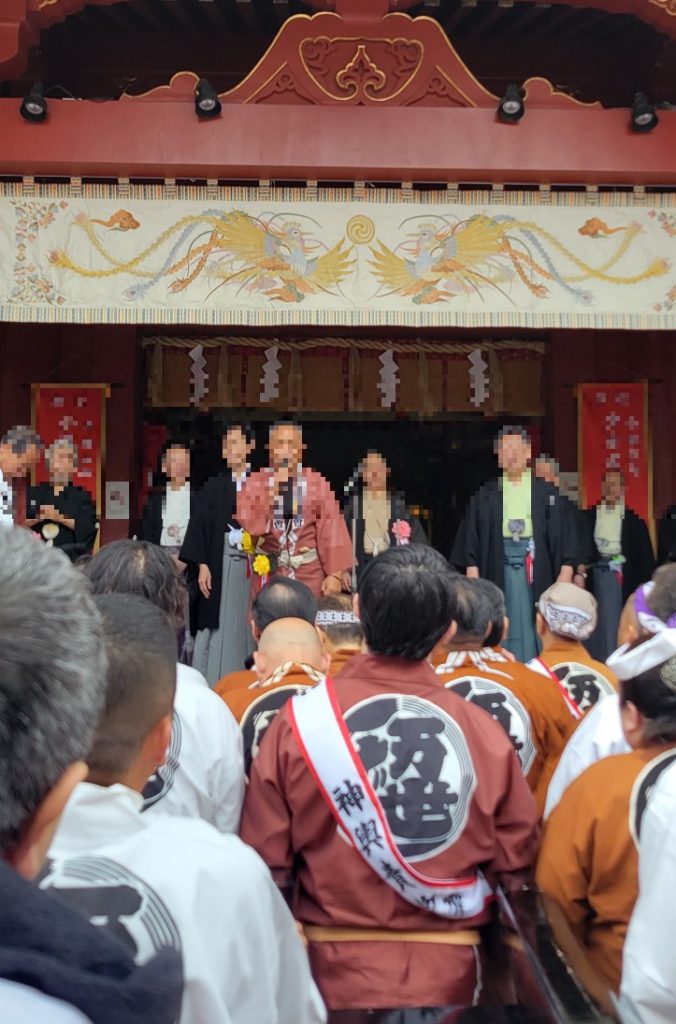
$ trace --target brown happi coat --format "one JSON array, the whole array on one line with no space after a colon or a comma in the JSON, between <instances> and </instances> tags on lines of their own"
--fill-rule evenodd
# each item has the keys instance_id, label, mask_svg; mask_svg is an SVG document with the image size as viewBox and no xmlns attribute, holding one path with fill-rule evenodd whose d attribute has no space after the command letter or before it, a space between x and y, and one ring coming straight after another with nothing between
<instances>
[{"instance_id":1,"label":"brown happi coat","mask_svg":"<svg viewBox=\"0 0 676 1024\"><path fill-rule=\"evenodd\" d=\"M444 686L456 688L455 692L493 716L505 730L519 755L529 787L534 795L539 815L543 814L548 786L566 743L576 728L577 723L553 682L527 668L524 664L507 658L496 649L484 649L480 651L451 652L445 664L436 667L436 674ZM513 694L513 701L500 690ZM500 698L500 706L495 706L495 698Z\"/></svg>"}]
</instances>

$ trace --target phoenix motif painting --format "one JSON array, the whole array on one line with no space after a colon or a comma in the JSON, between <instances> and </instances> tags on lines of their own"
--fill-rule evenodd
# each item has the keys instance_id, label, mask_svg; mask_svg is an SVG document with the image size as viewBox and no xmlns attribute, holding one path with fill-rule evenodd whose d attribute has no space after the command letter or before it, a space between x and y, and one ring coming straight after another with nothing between
<instances>
[{"instance_id":1,"label":"phoenix motif painting","mask_svg":"<svg viewBox=\"0 0 676 1024\"><path fill-rule=\"evenodd\" d=\"M676 275L673 245L676 203L671 195L650 196L651 206L633 206L630 197L607 196L592 209L581 194L557 195L540 204L532 193L512 194L497 201L491 193L459 194L422 193L412 199L392 190L376 191L365 202L346 190L327 191L307 200L301 190L282 190L272 197L251 189L220 189L216 197L196 187L170 199L159 189L118 194L114 188L72 196L67 189L24 195L20 186L8 185L0 199L0 278L7 293L0 295L0 315L9 320L43 319L82 322L265 324L385 324L413 326L645 326L663 330L676 328Z\"/></svg>"}]
</instances>

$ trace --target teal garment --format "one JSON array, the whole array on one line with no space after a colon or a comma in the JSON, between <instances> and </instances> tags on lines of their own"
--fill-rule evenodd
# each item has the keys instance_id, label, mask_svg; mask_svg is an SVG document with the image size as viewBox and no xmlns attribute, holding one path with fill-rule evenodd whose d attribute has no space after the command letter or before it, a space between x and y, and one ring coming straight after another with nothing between
<instances>
[{"instance_id":1,"label":"teal garment","mask_svg":"<svg viewBox=\"0 0 676 1024\"><path fill-rule=\"evenodd\" d=\"M529 539L515 540L504 538L504 587L507 615L509 619L509 628L508 637L504 645L520 662L525 663L538 655L539 649L534 622L534 603L533 586L528 581L526 573L526 558L528 553Z\"/></svg>"}]
</instances>

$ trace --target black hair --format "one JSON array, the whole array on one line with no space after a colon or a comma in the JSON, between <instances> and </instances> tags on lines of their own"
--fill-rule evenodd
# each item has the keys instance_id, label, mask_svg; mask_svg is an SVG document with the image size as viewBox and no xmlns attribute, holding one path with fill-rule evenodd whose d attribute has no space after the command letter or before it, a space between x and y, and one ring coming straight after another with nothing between
<instances>
[{"instance_id":1,"label":"black hair","mask_svg":"<svg viewBox=\"0 0 676 1024\"><path fill-rule=\"evenodd\" d=\"M506 437L513 436L519 436L525 443L530 444L531 440L527 429L521 425L516 425L510 426L508 425L501 428L495 438L495 447Z\"/></svg>"},{"instance_id":2,"label":"black hair","mask_svg":"<svg viewBox=\"0 0 676 1024\"><path fill-rule=\"evenodd\" d=\"M497 647L501 644L504 633L504 623L506 615L506 607L504 593L496 584L484 578L480 578L472 581L476 590L485 601L488 614L488 622L487 627L491 631L485 636L484 647Z\"/></svg>"},{"instance_id":3,"label":"black hair","mask_svg":"<svg viewBox=\"0 0 676 1024\"><path fill-rule=\"evenodd\" d=\"M255 439L255 434L251 423L247 421L233 421L223 426L222 431L222 440L224 440L229 433L234 430L239 430L246 440L247 444L252 443Z\"/></svg>"},{"instance_id":4,"label":"black hair","mask_svg":"<svg viewBox=\"0 0 676 1024\"><path fill-rule=\"evenodd\" d=\"M456 622L457 630L454 640L461 642L483 641L491 625L491 605L487 595L481 585L482 581L456 574L450 582L454 603L452 619Z\"/></svg>"},{"instance_id":5,"label":"black hair","mask_svg":"<svg viewBox=\"0 0 676 1024\"><path fill-rule=\"evenodd\" d=\"M162 610L169 618L177 630L182 626L184 617L186 586L170 554L161 547L146 541L120 540L104 545L82 569L88 579L95 594L120 593L145 598Z\"/></svg>"},{"instance_id":6,"label":"black hair","mask_svg":"<svg viewBox=\"0 0 676 1024\"><path fill-rule=\"evenodd\" d=\"M362 573L359 589L360 616L369 650L378 655L397 657L412 661L422 661L437 644L448 628L454 617L454 596L450 583L455 577L447 562L439 552L425 545L411 545L391 547L371 560Z\"/></svg>"},{"instance_id":7,"label":"black hair","mask_svg":"<svg viewBox=\"0 0 676 1024\"><path fill-rule=\"evenodd\" d=\"M105 650L108 662L104 707L88 757L91 778L103 786L117 781L128 769L150 731L161 719L172 712L176 682L176 641L170 620L162 610L144 598L122 593L109 593L96 596L95 601L102 619Z\"/></svg>"},{"instance_id":8,"label":"black hair","mask_svg":"<svg viewBox=\"0 0 676 1024\"><path fill-rule=\"evenodd\" d=\"M260 634L270 623L283 618L299 618L314 625L317 611L317 601L307 586L299 581L291 578L278 577L262 587L254 599L251 612L253 621Z\"/></svg>"}]
</instances>

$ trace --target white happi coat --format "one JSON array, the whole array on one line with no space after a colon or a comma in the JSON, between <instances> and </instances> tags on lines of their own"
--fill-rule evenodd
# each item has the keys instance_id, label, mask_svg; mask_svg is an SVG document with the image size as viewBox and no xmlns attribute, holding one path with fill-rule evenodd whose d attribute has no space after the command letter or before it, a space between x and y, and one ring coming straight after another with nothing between
<instances>
[{"instance_id":1,"label":"white happi coat","mask_svg":"<svg viewBox=\"0 0 676 1024\"><path fill-rule=\"evenodd\" d=\"M0 1020L5 1024L91 1024L90 1019L86 1017L77 1009L62 1001L46 995L40 991L21 984L0 978Z\"/></svg>"},{"instance_id":2,"label":"white happi coat","mask_svg":"<svg viewBox=\"0 0 676 1024\"><path fill-rule=\"evenodd\" d=\"M180 1024L324 1024L325 1010L311 977L308 960L291 914L262 860L236 836L222 834L203 821L141 814L142 795L120 784L105 788L86 783L77 787L67 806L52 845L40 885L83 911L93 921L122 940L140 964L167 945L179 951L183 959L184 993Z\"/></svg>"},{"instance_id":3,"label":"white happi coat","mask_svg":"<svg viewBox=\"0 0 676 1024\"><path fill-rule=\"evenodd\" d=\"M223 832L237 832L242 808L245 784L241 731L228 707L209 687L204 677L192 667L178 664L172 735L166 762L148 782L144 791L144 812L149 815L168 814L203 819Z\"/></svg>"},{"instance_id":4,"label":"white happi coat","mask_svg":"<svg viewBox=\"0 0 676 1024\"><path fill-rule=\"evenodd\" d=\"M12 498L12 489L9 481L5 480L3 473L0 470L0 526L13 527Z\"/></svg>"},{"instance_id":5,"label":"white happi coat","mask_svg":"<svg viewBox=\"0 0 676 1024\"><path fill-rule=\"evenodd\" d=\"M641 826L639 852L639 898L635 906L624 945L623 968L620 1003L621 1019L625 1024L672 1024L676 1016L676 959L674 952L673 896L676 887L676 771L673 766L664 772L651 795Z\"/></svg>"},{"instance_id":6,"label":"white happi coat","mask_svg":"<svg viewBox=\"0 0 676 1024\"><path fill-rule=\"evenodd\" d=\"M567 743L549 785L545 807L544 818L548 817L560 801L563 794L570 784L590 766L603 758L618 754L629 753L631 749L624 736L620 714L619 695L613 694L599 700L581 722Z\"/></svg>"}]
</instances>

